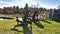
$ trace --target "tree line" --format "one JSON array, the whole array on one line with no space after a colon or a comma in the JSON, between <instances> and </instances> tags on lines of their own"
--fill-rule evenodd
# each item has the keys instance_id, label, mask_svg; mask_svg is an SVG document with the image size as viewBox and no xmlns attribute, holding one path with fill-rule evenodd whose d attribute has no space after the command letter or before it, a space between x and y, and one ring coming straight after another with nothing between
<instances>
[{"instance_id":1,"label":"tree line","mask_svg":"<svg viewBox=\"0 0 60 34\"><path fill-rule=\"evenodd\" d=\"M35 8L36 9L41 13L45 13L43 12L46 11L46 8L40 7L42 8L37 9L39 8L36 8L28 7L28 4L24 6L26 7L24 8L19 8L19 6L7 7L3 7L3 12L2 10L3 13L1 14L23 14L24 10L26 10L27 6L28 8L28 11L29 9L32 14Z\"/></svg>"}]
</instances>

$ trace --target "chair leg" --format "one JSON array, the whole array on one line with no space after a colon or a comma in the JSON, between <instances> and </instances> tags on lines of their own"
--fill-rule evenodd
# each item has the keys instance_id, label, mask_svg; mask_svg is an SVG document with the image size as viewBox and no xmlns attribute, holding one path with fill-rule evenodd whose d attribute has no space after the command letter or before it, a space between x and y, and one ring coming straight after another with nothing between
<instances>
[{"instance_id":1,"label":"chair leg","mask_svg":"<svg viewBox=\"0 0 60 34\"><path fill-rule=\"evenodd\" d=\"M19 22L17 22L17 25L19 25Z\"/></svg>"},{"instance_id":2,"label":"chair leg","mask_svg":"<svg viewBox=\"0 0 60 34\"><path fill-rule=\"evenodd\" d=\"M32 23L31 21L30 26L31 32L32 30Z\"/></svg>"},{"instance_id":3,"label":"chair leg","mask_svg":"<svg viewBox=\"0 0 60 34\"><path fill-rule=\"evenodd\" d=\"M20 25L15 25L14 28L15 28Z\"/></svg>"}]
</instances>

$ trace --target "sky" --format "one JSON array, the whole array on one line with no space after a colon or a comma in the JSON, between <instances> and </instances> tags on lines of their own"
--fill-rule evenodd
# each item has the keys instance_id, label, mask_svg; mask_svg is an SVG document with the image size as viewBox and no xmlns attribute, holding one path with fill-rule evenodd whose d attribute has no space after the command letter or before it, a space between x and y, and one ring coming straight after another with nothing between
<instances>
[{"instance_id":1,"label":"sky","mask_svg":"<svg viewBox=\"0 0 60 34\"><path fill-rule=\"evenodd\" d=\"M60 0L0 0L0 8L6 7L10 7L16 5L14 6L19 6L20 8L25 6L25 5L27 2L29 7L30 7L34 5L39 7L48 8L46 9L53 8L57 8L58 5L60 5Z\"/></svg>"}]
</instances>

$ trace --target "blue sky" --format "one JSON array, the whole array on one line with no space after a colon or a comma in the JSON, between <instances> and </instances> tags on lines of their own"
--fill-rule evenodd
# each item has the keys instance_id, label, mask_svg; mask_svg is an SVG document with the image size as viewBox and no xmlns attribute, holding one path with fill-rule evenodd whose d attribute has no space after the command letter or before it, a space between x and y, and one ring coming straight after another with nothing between
<instances>
[{"instance_id":1,"label":"blue sky","mask_svg":"<svg viewBox=\"0 0 60 34\"><path fill-rule=\"evenodd\" d=\"M60 5L60 0L0 0L0 8L3 8L5 5L5 7L10 6L8 7L16 5L14 6L17 6L17 4L20 8L25 6L25 5L27 2L29 6L36 5L37 5L38 2L39 4L38 8L39 7L50 8L57 8L58 5Z\"/></svg>"}]
</instances>

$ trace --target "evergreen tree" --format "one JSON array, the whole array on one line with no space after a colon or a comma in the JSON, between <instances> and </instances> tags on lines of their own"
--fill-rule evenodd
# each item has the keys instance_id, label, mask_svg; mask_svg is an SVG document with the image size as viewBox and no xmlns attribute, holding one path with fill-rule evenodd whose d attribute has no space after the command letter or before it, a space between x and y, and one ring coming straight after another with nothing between
<instances>
[{"instance_id":1,"label":"evergreen tree","mask_svg":"<svg viewBox=\"0 0 60 34\"><path fill-rule=\"evenodd\" d=\"M6 7L4 7L3 10L3 14L6 14Z\"/></svg>"},{"instance_id":2,"label":"evergreen tree","mask_svg":"<svg viewBox=\"0 0 60 34\"><path fill-rule=\"evenodd\" d=\"M16 9L16 13L19 13L19 7L17 5Z\"/></svg>"},{"instance_id":3,"label":"evergreen tree","mask_svg":"<svg viewBox=\"0 0 60 34\"><path fill-rule=\"evenodd\" d=\"M14 5L13 8L14 14L16 11L16 7Z\"/></svg>"}]
</instances>

